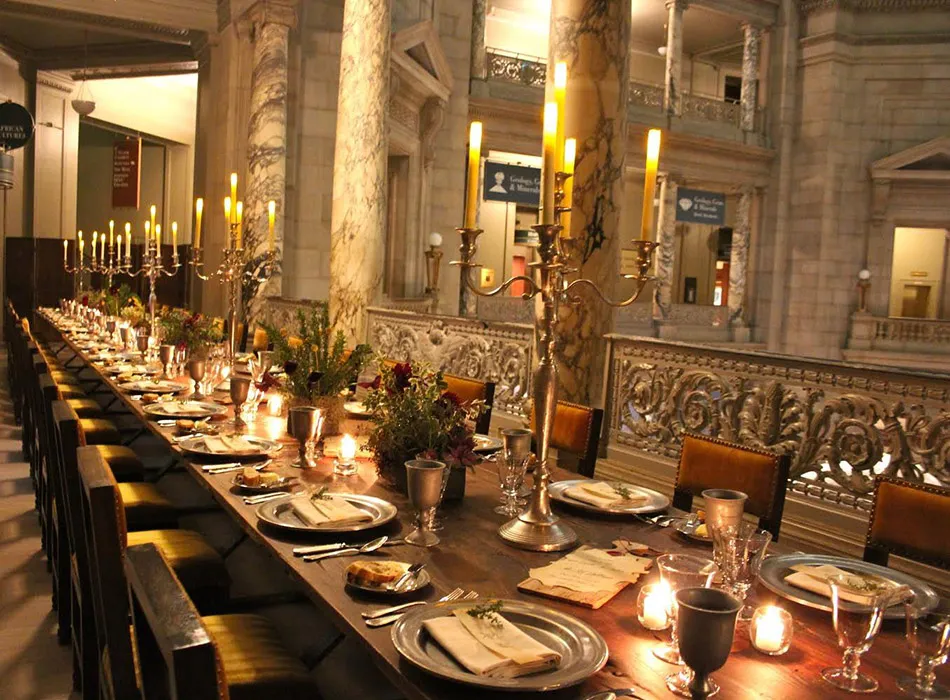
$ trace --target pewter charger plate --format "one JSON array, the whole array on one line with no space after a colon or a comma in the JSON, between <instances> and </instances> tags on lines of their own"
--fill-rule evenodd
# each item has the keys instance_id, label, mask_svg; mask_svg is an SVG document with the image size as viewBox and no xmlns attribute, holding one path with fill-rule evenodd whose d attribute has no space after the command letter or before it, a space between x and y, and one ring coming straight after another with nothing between
<instances>
[{"instance_id":1,"label":"pewter charger plate","mask_svg":"<svg viewBox=\"0 0 950 700\"><path fill-rule=\"evenodd\" d=\"M155 417L181 419L199 419L217 415L221 415L227 412L226 408L217 404L207 402L189 401L183 401L158 402L147 405L143 409L147 415ZM171 404L180 408L175 411L169 410Z\"/></svg>"},{"instance_id":2,"label":"pewter charger plate","mask_svg":"<svg viewBox=\"0 0 950 700\"><path fill-rule=\"evenodd\" d=\"M213 452L209 450L203 436L196 436L184 439L178 443L180 448L187 453L208 458L223 458L241 460L252 460L264 457L280 449L281 445L277 441L255 436L243 435L244 440L253 447L255 451L239 452Z\"/></svg>"},{"instance_id":3,"label":"pewter charger plate","mask_svg":"<svg viewBox=\"0 0 950 700\"><path fill-rule=\"evenodd\" d=\"M798 565L816 566L831 565L852 573L874 575L909 587L913 591L916 603L929 612L939 604L939 598L932 588L919 580L899 571L851 558L816 554L791 554L781 556L767 557L763 562L759 577L764 586L781 597L812 608L828 611L832 610L831 599L825 596L793 586L784 580L792 572L790 567ZM885 612L884 619L904 619L905 614L903 606L893 606Z\"/></svg>"},{"instance_id":4,"label":"pewter charger plate","mask_svg":"<svg viewBox=\"0 0 950 700\"><path fill-rule=\"evenodd\" d=\"M649 501L638 505L618 503L608 508L603 508L574 499L567 495L566 491L575 486L590 480L582 479L557 481L550 484L549 491L551 498L559 502L587 511L602 514L629 515L655 513L666 509L670 504L670 499L662 493L634 485L633 490L649 497Z\"/></svg>"},{"instance_id":5,"label":"pewter charger plate","mask_svg":"<svg viewBox=\"0 0 950 700\"><path fill-rule=\"evenodd\" d=\"M333 493L332 496L344 499L372 516L372 520L341 525L330 523L318 526L311 526L299 519L287 499L279 499L261 504L257 511L259 519L275 527L296 532L317 533L332 533L355 532L376 528L389 522L396 517L397 510L394 505L382 499L362 494Z\"/></svg>"},{"instance_id":6,"label":"pewter charger plate","mask_svg":"<svg viewBox=\"0 0 950 700\"><path fill-rule=\"evenodd\" d=\"M470 601L419 607L407 613L392 628L392 640L397 650L408 662L433 675L464 684L499 690L532 692L553 690L578 684L595 674L606 664L608 653L606 642L591 626L571 616L535 603L504 599L501 613L507 620L538 641L561 654L561 664L556 668L517 678L506 679L475 675L456 662L426 631L422 624L429 619L451 615L454 609L470 607L475 604Z\"/></svg>"}]
</instances>

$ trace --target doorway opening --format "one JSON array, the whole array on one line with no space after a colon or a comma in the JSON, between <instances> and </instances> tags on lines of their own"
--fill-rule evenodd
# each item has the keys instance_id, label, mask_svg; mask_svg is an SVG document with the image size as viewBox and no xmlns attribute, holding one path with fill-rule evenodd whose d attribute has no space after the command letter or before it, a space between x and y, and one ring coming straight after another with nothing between
<instances>
[{"instance_id":1,"label":"doorway opening","mask_svg":"<svg viewBox=\"0 0 950 700\"><path fill-rule=\"evenodd\" d=\"M896 227L894 235L894 249L892 261L889 316L926 319L936 319L941 317L946 258L946 246L948 230L943 228L924 228Z\"/></svg>"}]
</instances>

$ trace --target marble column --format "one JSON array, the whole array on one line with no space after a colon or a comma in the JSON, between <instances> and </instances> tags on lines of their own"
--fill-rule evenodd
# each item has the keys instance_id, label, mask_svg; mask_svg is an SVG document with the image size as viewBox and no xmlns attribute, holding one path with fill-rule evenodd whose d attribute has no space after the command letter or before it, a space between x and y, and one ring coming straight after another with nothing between
<instances>
[{"instance_id":1,"label":"marble column","mask_svg":"<svg viewBox=\"0 0 950 700\"><path fill-rule=\"evenodd\" d=\"M660 186L660 208L658 218L657 240L658 246L655 252L655 273L653 309L653 318L655 323L661 323L669 319L672 305L672 296L674 280L675 250L676 205L678 186L675 180L668 175L663 177Z\"/></svg>"},{"instance_id":2,"label":"marble column","mask_svg":"<svg viewBox=\"0 0 950 700\"><path fill-rule=\"evenodd\" d=\"M331 322L345 333L350 344L365 341L366 307L372 304L380 291L386 234L388 150L387 126L390 73L390 0L346 0L343 19L332 198L329 301Z\"/></svg>"},{"instance_id":3,"label":"marble column","mask_svg":"<svg viewBox=\"0 0 950 700\"><path fill-rule=\"evenodd\" d=\"M608 297L613 297L619 274L620 243L619 216L623 198L623 177L625 156L631 5L629 0L605 3L598 0L553 0L551 14L550 66L559 61L567 62L568 74L565 135L578 141L574 182L571 236L578 240L581 275L597 283ZM594 296L585 294L580 306L562 305L558 332L560 343L561 398L595 406L601 397L605 343L603 336L612 330L613 310ZM548 73L549 81L554 81L552 69Z\"/></svg>"},{"instance_id":4,"label":"marble column","mask_svg":"<svg viewBox=\"0 0 950 700\"><path fill-rule=\"evenodd\" d=\"M761 28L749 23L743 25L744 35L741 86L740 111L740 126L743 131L751 132L755 130L755 119L758 101L758 81L762 32Z\"/></svg>"},{"instance_id":5,"label":"marble column","mask_svg":"<svg viewBox=\"0 0 950 700\"><path fill-rule=\"evenodd\" d=\"M744 316L745 308L746 286L752 211L753 188L749 186L743 186L738 196L736 216L736 222L732 235L729 275L729 285L728 298L729 316L732 327L740 331L745 328L745 320Z\"/></svg>"},{"instance_id":6,"label":"marble column","mask_svg":"<svg viewBox=\"0 0 950 700\"><path fill-rule=\"evenodd\" d=\"M487 56L485 40L487 0L473 0L471 44L471 79L485 80L487 76Z\"/></svg>"},{"instance_id":7,"label":"marble column","mask_svg":"<svg viewBox=\"0 0 950 700\"><path fill-rule=\"evenodd\" d=\"M259 287L251 297L246 310L248 321L260 319L265 296L280 293L280 266L282 259L282 249L286 175L287 133L288 38L297 18L292 4L271 1L254 5L249 13L253 28L254 52L248 125L247 182L244 195L244 247L253 253L253 261L262 261L269 248L267 203L273 199L277 205L277 222L275 226L276 267L274 276Z\"/></svg>"},{"instance_id":8,"label":"marble column","mask_svg":"<svg viewBox=\"0 0 950 700\"><path fill-rule=\"evenodd\" d=\"M668 11L667 32L664 107L668 115L679 115L681 111L681 87L682 65L683 29L683 19L684 13L688 6L687 0L667 0L666 7Z\"/></svg>"}]
</instances>

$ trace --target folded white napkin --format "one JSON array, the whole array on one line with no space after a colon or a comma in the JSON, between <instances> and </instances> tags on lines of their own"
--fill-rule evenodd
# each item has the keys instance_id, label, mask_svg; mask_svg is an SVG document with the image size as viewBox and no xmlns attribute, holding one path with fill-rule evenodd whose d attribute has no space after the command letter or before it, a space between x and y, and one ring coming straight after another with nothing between
<instances>
[{"instance_id":1,"label":"folded white napkin","mask_svg":"<svg viewBox=\"0 0 950 700\"><path fill-rule=\"evenodd\" d=\"M179 414L193 414L205 412L205 411L201 405L193 402L185 402L181 403L173 402L169 402L161 404L161 410L165 413L172 415Z\"/></svg>"},{"instance_id":2,"label":"folded white napkin","mask_svg":"<svg viewBox=\"0 0 950 700\"><path fill-rule=\"evenodd\" d=\"M207 437L203 438L204 443L211 454L253 454L259 452L259 448L241 437L218 436L220 437Z\"/></svg>"},{"instance_id":3,"label":"folded white napkin","mask_svg":"<svg viewBox=\"0 0 950 700\"><path fill-rule=\"evenodd\" d=\"M649 496L630 484L611 484L603 482L589 481L580 483L565 490L564 494L575 500L600 508L609 508L617 505L632 506L640 505L649 501ZM626 499L614 488L618 485L629 490L630 497Z\"/></svg>"},{"instance_id":4,"label":"folded white napkin","mask_svg":"<svg viewBox=\"0 0 950 700\"><path fill-rule=\"evenodd\" d=\"M858 604L867 604L871 601L869 596L863 595L859 592L863 581L868 580L863 575L841 569L832 565L811 566L800 564L792 567L793 573L785 577L785 581L792 585L829 598L831 597L831 589L827 582L832 576L843 575L851 577L855 585L854 590L840 589L840 598ZM900 586L892 581L887 581L875 576L870 578L876 583L884 582L886 586L896 589Z\"/></svg>"},{"instance_id":5,"label":"folded white napkin","mask_svg":"<svg viewBox=\"0 0 950 700\"><path fill-rule=\"evenodd\" d=\"M555 667L561 662L561 655L531 637L497 613L486 619L473 617L464 610L457 610L454 615L426 620L423 625L441 647L447 651L458 663L476 675L500 678L515 678Z\"/></svg>"},{"instance_id":6,"label":"folded white napkin","mask_svg":"<svg viewBox=\"0 0 950 700\"><path fill-rule=\"evenodd\" d=\"M372 520L372 515L341 498L330 496L329 498L313 499L308 495L294 496L290 500L291 508L301 521L312 527L328 524L336 525L361 522Z\"/></svg>"}]
</instances>

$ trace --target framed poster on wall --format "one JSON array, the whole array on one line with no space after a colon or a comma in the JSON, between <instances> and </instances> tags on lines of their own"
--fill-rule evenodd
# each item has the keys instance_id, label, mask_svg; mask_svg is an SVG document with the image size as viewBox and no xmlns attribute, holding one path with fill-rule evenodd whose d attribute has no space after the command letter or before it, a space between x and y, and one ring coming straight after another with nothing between
<instances>
[{"instance_id":1,"label":"framed poster on wall","mask_svg":"<svg viewBox=\"0 0 950 700\"><path fill-rule=\"evenodd\" d=\"M136 138L115 142L113 146L112 183L112 208L118 208L127 207L137 209L140 201L141 167L141 139Z\"/></svg>"}]
</instances>

